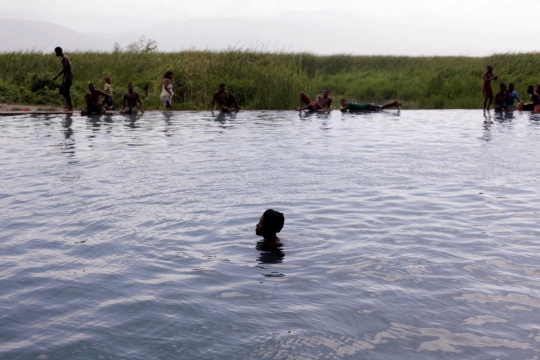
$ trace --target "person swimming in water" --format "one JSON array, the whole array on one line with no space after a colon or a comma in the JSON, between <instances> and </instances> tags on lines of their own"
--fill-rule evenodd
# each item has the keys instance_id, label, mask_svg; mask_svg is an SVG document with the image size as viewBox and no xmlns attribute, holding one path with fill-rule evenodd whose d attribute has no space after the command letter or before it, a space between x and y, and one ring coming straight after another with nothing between
<instances>
[{"instance_id":1,"label":"person swimming in water","mask_svg":"<svg viewBox=\"0 0 540 360\"><path fill-rule=\"evenodd\" d=\"M514 103L516 99L518 101L521 106L523 103L519 97L517 92L515 91L515 87L513 83L510 83L508 86L507 97L506 95L505 106L505 110L508 111L514 111L515 109L515 105Z\"/></svg>"},{"instance_id":2,"label":"person swimming in water","mask_svg":"<svg viewBox=\"0 0 540 360\"><path fill-rule=\"evenodd\" d=\"M280 240L277 235L282 229L284 225L285 218L283 213L276 211L272 209L267 209L260 218L259 222L256 226L255 232L257 236L263 236L263 241L259 243L257 247L269 249L274 249L282 245Z\"/></svg>"},{"instance_id":3,"label":"person swimming in water","mask_svg":"<svg viewBox=\"0 0 540 360\"><path fill-rule=\"evenodd\" d=\"M331 110L332 98L328 96L329 94L329 89L325 88L322 95L317 95L316 101L312 101L304 92L299 92L299 107L295 108L296 111L301 111L305 110L310 111L321 111L324 113L329 113ZM303 103L306 106L302 106Z\"/></svg>"},{"instance_id":4,"label":"person swimming in water","mask_svg":"<svg viewBox=\"0 0 540 360\"><path fill-rule=\"evenodd\" d=\"M526 111L532 111L534 110L534 106L533 99L535 93L534 88L534 86L530 85L527 88L527 94L528 94L530 98L530 102L522 105L521 110Z\"/></svg>"},{"instance_id":5,"label":"person swimming in water","mask_svg":"<svg viewBox=\"0 0 540 360\"><path fill-rule=\"evenodd\" d=\"M494 110L497 112L502 112L505 108L505 104L507 97L507 90L506 86L503 82L501 85L500 83L500 91L495 95L494 102Z\"/></svg>"},{"instance_id":6,"label":"person swimming in water","mask_svg":"<svg viewBox=\"0 0 540 360\"><path fill-rule=\"evenodd\" d=\"M384 109L392 107L396 107L400 110L402 103L397 99L392 102L387 103L382 105L366 104L358 104L353 102L349 102L345 99L340 100L341 106L340 111L344 112L348 111L353 112L374 112L381 111Z\"/></svg>"}]
</instances>

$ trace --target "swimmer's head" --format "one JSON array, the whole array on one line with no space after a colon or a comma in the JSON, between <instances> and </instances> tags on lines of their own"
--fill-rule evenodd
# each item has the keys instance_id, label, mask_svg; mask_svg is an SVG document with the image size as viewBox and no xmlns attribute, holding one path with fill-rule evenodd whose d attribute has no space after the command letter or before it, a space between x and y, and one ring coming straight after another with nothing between
<instances>
[{"instance_id":1,"label":"swimmer's head","mask_svg":"<svg viewBox=\"0 0 540 360\"><path fill-rule=\"evenodd\" d=\"M342 106L346 106L347 104L347 100L345 99L341 99L340 103L341 103Z\"/></svg>"},{"instance_id":2,"label":"swimmer's head","mask_svg":"<svg viewBox=\"0 0 540 360\"><path fill-rule=\"evenodd\" d=\"M133 83L129 83L128 86L128 90L129 92L133 92L134 88L134 87Z\"/></svg>"},{"instance_id":3,"label":"swimmer's head","mask_svg":"<svg viewBox=\"0 0 540 360\"><path fill-rule=\"evenodd\" d=\"M534 86L530 85L527 87L527 93L529 94L533 94L534 92Z\"/></svg>"},{"instance_id":4,"label":"swimmer's head","mask_svg":"<svg viewBox=\"0 0 540 360\"><path fill-rule=\"evenodd\" d=\"M89 91L93 92L95 89L95 85L92 83L91 82L88 86Z\"/></svg>"},{"instance_id":5,"label":"swimmer's head","mask_svg":"<svg viewBox=\"0 0 540 360\"><path fill-rule=\"evenodd\" d=\"M280 212L276 211L272 209L269 209L264 212L256 226L256 235L262 236L266 239L271 240L277 236L275 235L281 231L284 225L284 214Z\"/></svg>"},{"instance_id":6,"label":"swimmer's head","mask_svg":"<svg viewBox=\"0 0 540 360\"><path fill-rule=\"evenodd\" d=\"M327 88L326 87L323 91L323 96L326 97L329 95L329 89Z\"/></svg>"}]
</instances>

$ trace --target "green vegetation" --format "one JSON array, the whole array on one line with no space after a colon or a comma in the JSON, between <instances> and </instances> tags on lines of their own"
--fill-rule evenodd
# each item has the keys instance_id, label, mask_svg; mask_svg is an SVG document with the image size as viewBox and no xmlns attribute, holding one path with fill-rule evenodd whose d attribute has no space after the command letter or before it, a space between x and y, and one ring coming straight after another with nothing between
<instances>
[{"instance_id":1,"label":"green vegetation","mask_svg":"<svg viewBox=\"0 0 540 360\"><path fill-rule=\"evenodd\" d=\"M379 103L396 98L402 100L405 108L456 108L469 109L482 107L481 76L487 64L492 64L501 76L494 89L502 82L514 82L522 98L526 98L525 86L540 83L540 53L502 54L482 58L458 57L351 56L347 55L317 56L310 54L263 53L252 51L233 50L225 52L187 51L176 53L161 53L153 51L124 51L120 49L111 53L68 53L73 64L75 78L72 93L75 107L80 108L84 106L83 96L90 81L102 89L105 77L112 77L117 107L129 82L133 82L142 96L147 109L162 109L160 99L162 76L168 70L174 71L174 108L178 110L204 110L208 108L213 94L220 82L226 83L229 89L237 95L245 109L291 109L297 106L297 95L302 89L312 98L327 86L337 101L342 97L354 101ZM0 53L0 103L47 105L63 105L63 100L58 94L59 81L52 82L51 78L61 69L60 60L52 54L30 53Z\"/></svg>"}]
</instances>

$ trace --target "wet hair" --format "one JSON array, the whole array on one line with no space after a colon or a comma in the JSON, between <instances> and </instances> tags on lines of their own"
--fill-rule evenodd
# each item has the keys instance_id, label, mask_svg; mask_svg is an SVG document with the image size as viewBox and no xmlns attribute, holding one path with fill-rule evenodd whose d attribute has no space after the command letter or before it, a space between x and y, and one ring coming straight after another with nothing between
<instances>
[{"instance_id":1,"label":"wet hair","mask_svg":"<svg viewBox=\"0 0 540 360\"><path fill-rule=\"evenodd\" d=\"M222 84L219 85L219 88L225 87L226 85L222 83Z\"/></svg>"},{"instance_id":2,"label":"wet hair","mask_svg":"<svg viewBox=\"0 0 540 360\"><path fill-rule=\"evenodd\" d=\"M61 47L57 47L53 50L55 50L55 52L63 52L63 51Z\"/></svg>"},{"instance_id":3,"label":"wet hair","mask_svg":"<svg viewBox=\"0 0 540 360\"><path fill-rule=\"evenodd\" d=\"M343 98L343 99L340 100L340 102L344 102L343 101L347 102L347 100Z\"/></svg>"},{"instance_id":4,"label":"wet hair","mask_svg":"<svg viewBox=\"0 0 540 360\"><path fill-rule=\"evenodd\" d=\"M171 79L171 77L173 74L173 72L172 71L168 71L164 74L164 78L166 78Z\"/></svg>"},{"instance_id":5,"label":"wet hair","mask_svg":"<svg viewBox=\"0 0 540 360\"><path fill-rule=\"evenodd\" d=\"M502 89L506 87L507 86L503 83L500 84L500 89Z\"/></svg>"},{"instance_id":6,"label":"wet hair","mask_svg":"<svg viewBox=\"0 0 540 360\"><path fill-rule=\"evenodd\" d=\"M267 209L263 214L263 215L265 222L265 226L268 230L270 232L275 233L279 233L282 229L284 225L285 218L283 213L276 211L272 209Z\"/></svg>"}]
</instances>

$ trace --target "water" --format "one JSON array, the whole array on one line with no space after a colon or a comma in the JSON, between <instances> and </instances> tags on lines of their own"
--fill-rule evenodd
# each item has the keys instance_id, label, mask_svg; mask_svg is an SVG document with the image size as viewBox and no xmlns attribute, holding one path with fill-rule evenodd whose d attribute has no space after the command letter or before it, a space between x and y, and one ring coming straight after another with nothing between
<instances>
[{"instance_id":1,"label":"water","mask_svg":"<svg viewBox=\"0 0 540 360\"><path fill-rule=\"evenodd\" d=\"M292 112L245 112L233 117L210 117L209 113L147 114L133 122L123 117L4 117L0 119L0 261L0 359L395 359L532 359L540 357L540 266L539 262L540 178L540 119L524 113L486 123L480 111L406 111L386 114L313 116L302 118ZM262 253L256 250L255 223L267 207L286 213L282 252Z\"/></svg>"}]
</instances>

